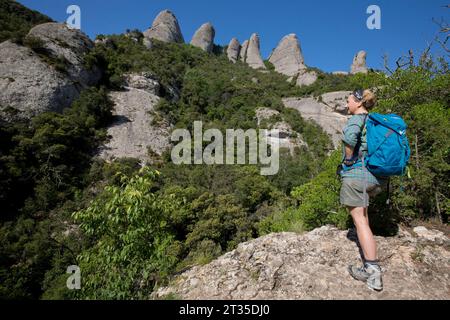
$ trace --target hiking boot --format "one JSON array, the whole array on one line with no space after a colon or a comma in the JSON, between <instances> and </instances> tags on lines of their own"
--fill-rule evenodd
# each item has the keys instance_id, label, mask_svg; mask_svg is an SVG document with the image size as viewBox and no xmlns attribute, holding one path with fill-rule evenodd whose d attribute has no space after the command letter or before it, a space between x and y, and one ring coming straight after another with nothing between
<instances>
[{"instance_id":1,"label":"hiking boot","mask_svg":"<svg viewBox=\"0 0 450 320\"><path fill-rule=\"evenodd\" d=\"M366 282L368 287L373 290L378 291L383 291L382 273L381 269L378 265L368 264L365 269L369 276Z\"/></svg>"},{"instance_id":2,"label":"hiking boot","mask_svg":"<svg viewBox=\"0 0 450 320\"><path fill-rule=\"evenodd\" d=\"M355 279L366 283L369 289L377 291L383 290L382 275L381 269L378 265L368 264L364 267L358 267L351 265L348 268L350 275Z\"/></svg>"},{"instance_id":3,"label":"hiking boot","mask_svg":"<svg viewBox=\"0 0 450 320\"><path fill-rule=\"evenodd\" d=\"M370 275L365 269L364 267L357 267L353 265L348 266L348 270L350 274L354 279L365 282L367 281Z\"/></svg>"}]
</instances>

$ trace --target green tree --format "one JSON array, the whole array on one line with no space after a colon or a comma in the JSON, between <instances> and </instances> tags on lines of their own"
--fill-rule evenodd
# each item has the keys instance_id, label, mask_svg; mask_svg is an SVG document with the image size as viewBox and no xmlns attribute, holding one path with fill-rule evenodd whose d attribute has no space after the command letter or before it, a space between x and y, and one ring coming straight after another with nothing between
<instances>
[{"instance_id":1,"label":"green tree","mask_svg":"<svg viewBox=\"0 0 450 320\"><path fill-rule=\"evenodd\" d=\"M86 299L146 299L156 285L165 279L178 261L177 252L177 244L171 231L168 222L173 213L184 209L182 203L176 200L175 195L162 196L153 191L155 177L160 173L143 168L138 175L129 178L122 176L122 186L108 186L103 193L87 208L73 214L74 219L79 223L82 230L92 240L92 246L84 250L78 257L78 264L82 273L82 289L79 294L79 298Z\"/></svg>"}]
</instances>

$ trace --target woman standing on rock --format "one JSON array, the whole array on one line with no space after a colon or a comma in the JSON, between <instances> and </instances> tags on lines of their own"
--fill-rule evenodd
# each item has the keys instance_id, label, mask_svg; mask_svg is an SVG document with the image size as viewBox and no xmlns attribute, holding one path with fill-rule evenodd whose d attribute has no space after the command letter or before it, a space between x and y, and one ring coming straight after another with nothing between
<instances>
[{"instance_id":1,"label":"woman standing on rock","mask_svg":"<svg viewBox=\"0 0 450 320\"><path fill-rule=\"evenodd\" d=\"M369 225L368 208L369 198L378 194L386 184L386 181L376 177L367 170L361 163L367 155L367 147L365 131L365 123L367 119L369 110L375 106L376 102L376 96L369 90L355 90L348 98L347 103L348 111L352 116L343 130L343 164L340 172L342 179L342 183L340 195L340 202L347 207L355 225L358 239L363 255L363 267L358 267L351 265L349 267L349 272L355 279L366 282L369 288L380 292L383 288L381 269L377 257L377 246L372 232Z\"/></svg>"}]
</instances>

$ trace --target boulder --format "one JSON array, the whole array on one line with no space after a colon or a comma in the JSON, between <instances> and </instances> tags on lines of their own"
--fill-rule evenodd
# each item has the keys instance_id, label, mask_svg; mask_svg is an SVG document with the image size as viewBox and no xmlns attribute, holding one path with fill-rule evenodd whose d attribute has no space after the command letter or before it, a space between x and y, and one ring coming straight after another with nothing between
<instances>
[{"instance_id":1,"label":"boulder","mask_svg":"<svg viewBox=\"0 0 450 320\"><path fill-rule=\"evenodd\" d=\"M251 37L249 41L248 48L246 54L246 62L251 68L256 69L266 69L266 67L260 53L260 42L259 37L256 33L251 36Z\"/></svg>"},{"instance_id":2,"label":"boulder","mask_svg":"<svg viewBox=\"0 0 450 320\"><path fill-rule=\"evenodd\" d=\"M236 63L239 58L239 56L241 48L239 41L235 38L232 38L232 39L229 44L227 50L227 54L228 58L231 62Z\"/></svg>"},{"instance_id":3,"label":"boulder","mask_svg":"<svg viewBox=\"0 0 450 320\"><path fill-rule=\"evenodd\" d=\"M210 53L212 52L214 44L215 30L211 23L205 23L196 31L191 41L191 45L198 47L207 52Z\"/></svg>"},{"instance_id":4,"label":"boulder","mask_svg":"<svg viewBox=\"0 0 450 320\"><path fill-rule=\"evenodd\" d=\"M353 60L353 62L351 66L351 70L350 73L352 74L363 73L367 73L368 71L368 69L366 63L366 59L367 53L364 51L359 51L355 56Z\"/></svg>"},{"instance_id":5,"label":"boulder","mask_svg":"<svg viewBox=\"0 0 450 320\"><path fill-rule=\"evenodd\" d=\"M409 239L401 236L385 237L376 236L380 262L383 269L384 290L380 292L370 291L365 283L352 279L347 270L349 264L360 265L361 261L358 245L349 235L348 231L343 231L331 226L324 226L308 233L300 234L290 232L274 233L240 244L236 249L225 254L206 265L195 266L176 277L169 286L160 288L150 296L154 299L161 299L173 295L184 300L292 300L322 299L333 300L347 299L352 300L397 300L450 299L450 252L444 246L419 244L415 238Z\"/></svg>"},{"instance_id":6,"label":"boulder","mask_svg":"<svg viewBox=\"0 0 450 320\"><path fill-rule=\"evenodd\" d=\"M292 77L298 75L302 70L306 69L299 41L295 34L289 34L282 39L275 50L272 53L269 60L274 66L276 71L287 76Z\"/></svg>"},{"instance_id":7,"label":"boulder","mask_svg":"<svg viewBox=\"0 0 450 320\"><path fill-rule=\"evenodd\" d=\"M419 238L422 242L428 242L440 244L450 244L448 239L444 234L442 231L434 230L430 230L423 226L418 226L413 229L413 231Z\"/></svg>"},{"instance_id":8,"label":"boulder","mask_svg":"<svg viewBox=\"0 0 450 320\"><path fill-rule=\"evenodd\" d=\"M160 12L153 22L152 26L144 32L144 43L149 49L152 44L151 40L154 39L165 42L170 43L184 43L184 39L177 19L175 15L169 10L165 10Z\"/></svg>"}]
</instances>

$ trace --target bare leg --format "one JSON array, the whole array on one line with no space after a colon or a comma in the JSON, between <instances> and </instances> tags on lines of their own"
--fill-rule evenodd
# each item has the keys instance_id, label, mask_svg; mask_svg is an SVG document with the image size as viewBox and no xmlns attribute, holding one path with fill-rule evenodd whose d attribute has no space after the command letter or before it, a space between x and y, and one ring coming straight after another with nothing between
<instances>
[{"instance_id":1,"label":"bare leg","mask_svg":"<svg viewBox=\"0 0 450 320\"><path fill-rule=\"evenodd\" d=\"M369 225L368 212L367 208L359 207L348 207L349 210L352 216L354 223L356 227L358 239L364 254L365 259L373 261L377 260L377 248L375 240L372 232Z\"/></svg>"}]
</instances>

